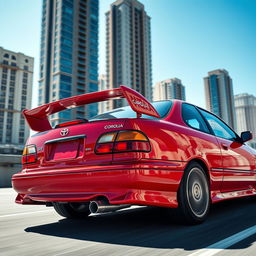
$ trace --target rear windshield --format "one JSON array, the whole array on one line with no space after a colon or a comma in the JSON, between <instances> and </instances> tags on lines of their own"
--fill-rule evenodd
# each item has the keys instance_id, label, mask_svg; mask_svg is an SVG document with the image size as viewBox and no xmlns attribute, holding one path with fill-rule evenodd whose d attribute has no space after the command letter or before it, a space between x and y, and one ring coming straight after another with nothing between
<instances>
[{"instance_id":1,"label":"rear windshield","mask_svg":"<svg viewBox=\"0 0 256 256\"><path fill-rule=\"evenodd\" d=\"M103 114L101 114L91 118L90 121L103 120L109 119L126 118L136 118L136 113L132 110L130 106L125 106L127 107L124 107L112 110ZM152 103L152 104L159 114L160 115L160 119L162 118L166 116L170 110L172 106L172 101L158 101L160 102L156 102ZM143 114L141 117L141 118L152 119L159 119L159 118L154 117Z\"/></svg>"}]
</instances>

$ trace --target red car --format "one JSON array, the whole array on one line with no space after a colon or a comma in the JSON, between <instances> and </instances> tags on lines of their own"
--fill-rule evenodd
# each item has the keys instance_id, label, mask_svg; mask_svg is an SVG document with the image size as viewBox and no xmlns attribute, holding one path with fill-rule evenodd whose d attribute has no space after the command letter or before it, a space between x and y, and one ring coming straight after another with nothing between
<instances>
[{"instance_id":1,"label":"red car","mask_svg":"<svg viewBox=\"0 0 256 256\"><path fill-rule=\"evenodd\" d=\"M12 177L13 187L18 193L15 203L26 204L45 204L49 206L53 205L56 211L61 215L68 218L86 217L91 213L113 211L133 205L145 205L172 208L178 208L186 220L190 223L199 223L205 220L209 211L210 204L227 199L248 196L256 194L256 152L244 143L252 138L251 132L243 132L240 137L227 125L215 115L194 105L178 100L155 102L151 104L141 95L135 91L124 86L116 89L80 95L43 105L31 110L25 110L23 113L31 129L39 132L29 138L25 147L22 158L23 170ZM96 116L89 120L78 120L59 124L55 127L51 127L47 116L67 109L83 105L107 100L113 98L126 98L130 106L121 108Z\"/></svg>"}]
</instances>

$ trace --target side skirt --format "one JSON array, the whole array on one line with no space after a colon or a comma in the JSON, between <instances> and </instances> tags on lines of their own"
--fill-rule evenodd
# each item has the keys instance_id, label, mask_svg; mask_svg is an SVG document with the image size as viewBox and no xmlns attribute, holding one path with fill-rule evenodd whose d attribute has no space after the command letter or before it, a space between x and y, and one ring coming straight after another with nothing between
<instances>
[{"instance_id":1,"label":"side skirt","mask_svg":"<svg viewBox=\"0 0 256 256\"><path fill-rule=\"evenodd\" d=\"M237 191L223 192L222 193L220 192L215 195L212 199L212 203L217 203L217 202L229 199L233 199L238 198L252 196L256 195L256 189L252 188L249 188L251 189Z\"/></svg>"}]
</instances>

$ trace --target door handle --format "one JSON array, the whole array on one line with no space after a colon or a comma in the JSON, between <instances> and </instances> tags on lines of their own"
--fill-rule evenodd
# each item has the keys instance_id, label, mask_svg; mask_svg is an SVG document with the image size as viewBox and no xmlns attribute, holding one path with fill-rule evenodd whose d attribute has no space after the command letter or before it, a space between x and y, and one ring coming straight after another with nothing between
<instances>
[{"instance_id":1,"label":"door handle","mask_svg":"<svg viewBox=\"0 0 256 256\"><path fill-rule=\"evenodd\" d=\"M224 150L228 150L228 145L224 143L221 144L221 145Z\"/></svg>"}]
</instances>

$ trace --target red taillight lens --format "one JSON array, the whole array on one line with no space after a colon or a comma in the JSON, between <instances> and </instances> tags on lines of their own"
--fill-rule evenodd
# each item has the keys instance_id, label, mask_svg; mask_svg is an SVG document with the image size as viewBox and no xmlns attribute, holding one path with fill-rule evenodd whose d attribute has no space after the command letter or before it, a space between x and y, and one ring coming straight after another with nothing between
<instances>
[{"instance_id":1,"label":"red taillight lens","mask_svg":"<svg viewBox=\"0 0 256 256\"><path fill-rule=\"evenodd\" d=\"M148 141L147 142L141 141L130 141L126 142L116 142L114 146L113 152L149 152L150 150L150 145Z\"/></svg>"},{"instance_id":2,"label":"red taillight lens","mask_svg":"<svg viewBox=\"0 0 256 256\"><path fill-rule=\"evenodd\" d=\"M26 145L23 151L22 160L22 164L28 164L36 162L37 160L36 146L34 145L28 145L27 147Z\"/></svg>"},{"instance_id":3,"label":"red taillight lens","mask_svg":"<svg viewBox=\"0 0 256 256\"><path fill-rule=\"evenodd\" d=\"M114 151L127 151L130 147L131 149L131 145L128 145L131 143L127 142L116 142L115 144Z\"/></svg>"},{"instance_id":4,"label":"red taillight lens","mask_svg":"<svg viewBox=\"0 0 256 256\"><path fill-rule=\"evenodd\" d=\"M113 147L114 143L98 143L97 145L96 143L95 152L98 154L103 154L112 153L113 149Z\"/></svg>"},{"instance_id":5,"label":"red taillight lens","mask_svg":"<svg viewBox=\"0 0 256 256\"><path fill-rule=\"evenodd\" d=\"M127 130L125 131L121 131L108 133L104 134L99 138L97 143L95 147L95 153L98 154L116 153L133 152L149 152L151 148L150 149L150 144L148 139L142 132L138 131L131 130Z\"/></svg>"},{"instance_id":6,"label":"red taillight lens","mask_svg":"<svg viewBox=\"0 0 256 256\"><path fill-rule=\"evenodd\" d=\"M27 160L27 156L22 156L22 164L26 164Z\"/></svg>"}]
</instances>

